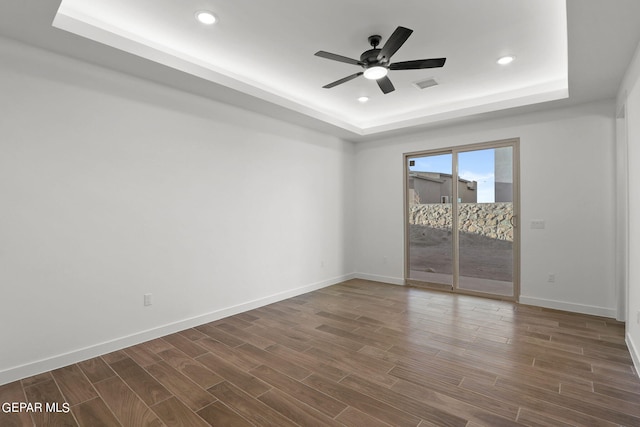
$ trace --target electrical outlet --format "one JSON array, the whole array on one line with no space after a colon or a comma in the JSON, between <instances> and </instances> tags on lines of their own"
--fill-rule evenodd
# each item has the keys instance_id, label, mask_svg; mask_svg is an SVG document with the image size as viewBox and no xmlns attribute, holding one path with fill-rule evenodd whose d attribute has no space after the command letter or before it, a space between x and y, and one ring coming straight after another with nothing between
<instances>
[{"instance_id":1,"label":"electrical outlet","mask_svg":"<svg viewBox=\"0 0 640 427\"><path fill-rule=\"evenodd\" d=\"M530 228L533 229L545 229L545 221L543 220L531 220L530 224Z\"/></svg>"},{"instance_id":2,"label":"electrical outlet","mask_svg":"<svg viewBox=\"0 0 640 427\"><path fill-rule=\"evenodd\" d=\"M144 306L148 306L152 305L152 294L150 293L146 294L144 294Z\"/></svg>"},{"instance_id":3,"label":"electrical outlet","mask_svg":"<svg viewBox=\"0 0 640 427\"><path fill-rule=\"evenodd\" d=\"M555 283L556 279L555 273L549 273L548 276L548 282L551 283Z\"/></svg>"}]
</instances>

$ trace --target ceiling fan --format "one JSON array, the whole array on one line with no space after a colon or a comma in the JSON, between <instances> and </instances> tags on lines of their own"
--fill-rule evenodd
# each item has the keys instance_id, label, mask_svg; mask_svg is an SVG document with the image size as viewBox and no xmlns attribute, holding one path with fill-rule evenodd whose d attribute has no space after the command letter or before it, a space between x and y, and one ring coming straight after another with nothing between
<instances>
[{"instance_id":1,"label":"ceiling fan","mask_svg":"<svg viewBox=\"0 0 640 427\"><path fill-rule=\"evenodd\" d=\"M395 89L387 74L389 70L403 70L437 68L444 66L446 58L440 58L405 61L390 63L391 57L406 41L414 30L398 26L381 49L377 48L381 40L381 36L375 35L368 37L368 41L373 48L362 53L359 60L323 51L317 51L314 55L324 58L355 65L361 66L364 70L328 84L322 87L328 89L344 83L363 75L366 79L376 80L380 88L384 94L394 91Z\"/></svg>"}]
</instances>

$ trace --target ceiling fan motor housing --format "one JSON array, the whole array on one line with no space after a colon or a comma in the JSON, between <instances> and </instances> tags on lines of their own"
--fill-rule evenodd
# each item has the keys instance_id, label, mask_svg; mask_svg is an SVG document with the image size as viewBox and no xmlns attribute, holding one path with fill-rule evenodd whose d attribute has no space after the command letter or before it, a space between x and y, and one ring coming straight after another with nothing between
<instances>
[{"instance_id":1,"label":"ceiling fan motor housing","mask_svg":"<svg viewBox=\"0 0 640 427\"><path fill-rule=\"evenodd\" d=\"M360 56L360 61L364 64L365 68L375 65L384 65L382 61L378 61L378 56L381 50L381 49L374 48L366 51Z\"/></svg>"},{"instance_id":2,"label":"ceiling fan motor housing","mask_svg":"<svg viewBox=\"0 0 640 427\"><path fill-rule=\"evenodd\" d=\"M364 67L367 68L373 65L384 65L383 62L378 60L378 57L381 50L377 48L381 41L381 35L372 35L368 37L369 44L374 48L364 52L360 57L360 62L364 63Z\"/></svg>"}]
</instances>

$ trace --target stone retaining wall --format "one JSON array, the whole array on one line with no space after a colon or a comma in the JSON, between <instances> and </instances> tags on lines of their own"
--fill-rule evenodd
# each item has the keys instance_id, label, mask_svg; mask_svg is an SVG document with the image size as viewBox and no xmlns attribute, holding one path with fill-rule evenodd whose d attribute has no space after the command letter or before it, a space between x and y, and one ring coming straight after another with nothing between
<instances>
[{"instance_id":1,"label":"stone retaining wall","mask_svg":"<svg viewBox=\"0 0 640 427\"><path fill-rule=\"evenodd\" d=\"M510 222L513 216L513 203L502 203L459 203L459 217L460 231L470 233L477 234L500 240L513 241L513 230ZM421 225L439 229L451 229L451 204L419 204L410 207L409 220L410 225Z\"/></svg>"}]
</instances>

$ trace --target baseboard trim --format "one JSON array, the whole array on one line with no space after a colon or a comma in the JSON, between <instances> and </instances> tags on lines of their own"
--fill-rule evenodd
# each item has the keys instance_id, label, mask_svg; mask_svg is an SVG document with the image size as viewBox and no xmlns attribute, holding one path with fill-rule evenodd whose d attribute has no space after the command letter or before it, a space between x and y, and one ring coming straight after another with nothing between
<instances>
[{"instance_id":1,"label":"baseboard trim","mask_svg":"<svg viewBox=\"0 0 640 427\"><path fill-rule=\"evenodd\" d=\"M0 386L4 384L52 370L138 344L186 329L197 326L267 305L355 278L356 274L347 274L271 295L197 316L174 322L109 341L100 343L83 348L0 371Z\"/></svg>"},{"instance_id":2,"label":"baseboard trim","mask_svg":"<svg viewBox=\"0 0 640 427\"><path fill-rule=\"evenodd\" d=\"M599 307L546 299L524 296L520 296L518 301L522 304L542 307L566 311L611 318L616 318L617 310L613 308ZM377 275L359 272L353 274L354 278L379 282L396 285L406 285L405 280L401 278Z\"/></svg>"},{"instance_id":3,"label":"baseboard trim","mask_svg":"<svg viewBox=\"0 0 640 427\"><path fill-rule=\"evenodd\" d=\"M358 279L374 281L379 282L396 285L405 285L405 282L403 278L390 277L370 274L364 273L354 273L354 277Z\"/></svg>"},{"instance_id":4,"label":"baseboard trim","mask_svg":"<svg viewBox=\"0 0 640 427\"><path fill-rule=\"evenodd\" d=\"M616 318L616 310L613 308L594 306L558 301L520 295L519 302L522 304L554 309L578 313L611 318Z\"/></svg>"},{"instance_id":5,"label":"baseboard trim","mask_svg":"<svg viewBox=\"0 0 640 427\"><path fill-rule=\"evenodd\" d=\"M636 376L640 376L640 352L638 347L634 343L629 333L625 334L625 341L627 345L629 351L636 371Z\"/></svg>"}]
</instances>

